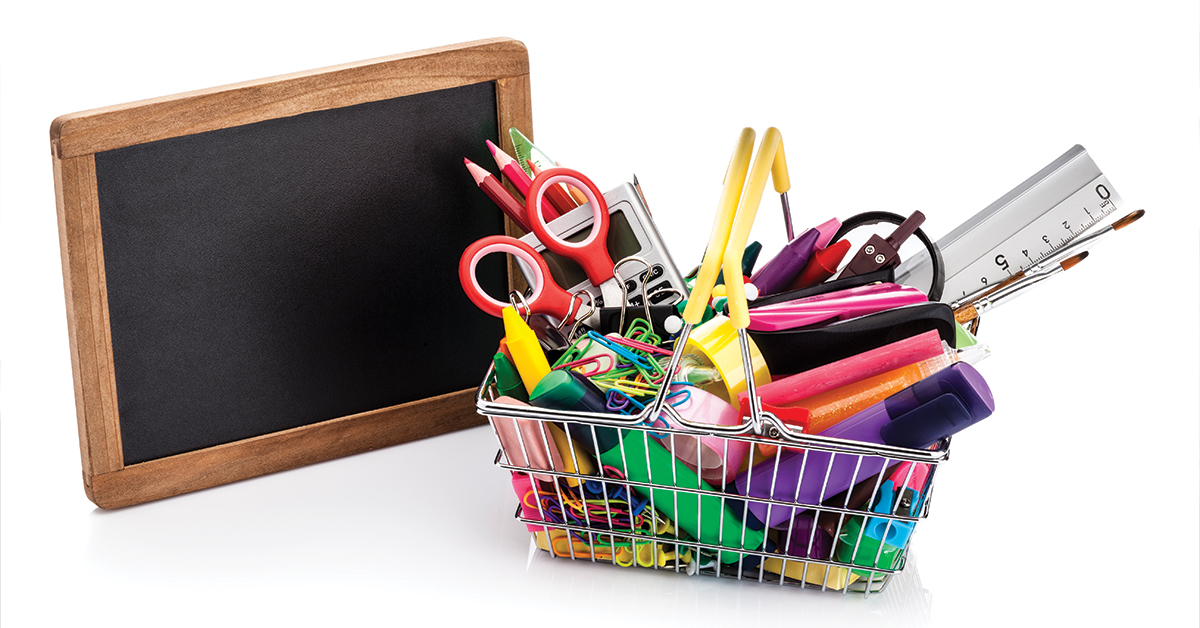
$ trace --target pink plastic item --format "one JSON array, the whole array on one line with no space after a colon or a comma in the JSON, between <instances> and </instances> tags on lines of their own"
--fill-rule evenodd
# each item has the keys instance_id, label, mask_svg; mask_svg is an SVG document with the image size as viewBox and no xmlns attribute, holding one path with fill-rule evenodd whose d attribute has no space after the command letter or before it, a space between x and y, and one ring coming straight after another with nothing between
<instances>
[{"instance_id":1,"label":"pink plastic item","mask_svg":"<svg viewBox=\"0 0 1200 628\"><path fill-rule=\"evenodd\" d=\"M937 330L931 330L851 357L790 376L757 388L757 393L764 403L775 405L784 405L797 402L812 396L930 358L944 354L942 342ZM744 391L739 397L746 396Z\"/></svg>"},{"instance_id":2,"label":"pink plastic item","mask_svg":"<svg viewBox=\"0 0 1200 628\"><path fill-rule=\"evenodd\" d=\"M916 288L889 283L882 283L852 288L749 309L749 329L757 331L776 331L796 328L834 319L843 320L916 303L928 302L925 293Z\"/></svg>"},{"instance_id":3,"label":"pink plastic item","mask_svg":"<svg viewBox=\"0 0 1200 628\"><path fill-rule=\"evenodd\" d=\"M716 486L723 486L733 479L750 449L750 443L710 436L700 437L698 454L697 437L667 434L667 438L657 440L689 468L696 472L698 458L702 468L699 473L704 480ZM682 390L690 390L690 399L674 407L683 418L693 423L728 426L740 425L741 419L738 410L718 397L693 386L675 385L670 388L672 393ZM684 430L684 426L674 425L664 412L661 419L670 427Z\"/></svg>"}]
</instances>

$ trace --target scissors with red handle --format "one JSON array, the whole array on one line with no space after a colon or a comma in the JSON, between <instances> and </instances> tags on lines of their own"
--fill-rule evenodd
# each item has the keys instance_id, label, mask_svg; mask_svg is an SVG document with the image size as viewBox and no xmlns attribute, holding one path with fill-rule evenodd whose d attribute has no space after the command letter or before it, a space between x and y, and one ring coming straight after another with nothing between
<instances>
[{"instance_id":1,"label":"scissors with red handle","mask_svg":"<svg viewBox=\"0 0 1200 628\"><path fill-rule=\"evenodd\" d=\"M526 201L526 212L532 231L547 250L575 261L583 270L591 284L599 287L604 304L620 304L624 299L622 288L613 271L614 265L606 246L609 223L608 206L602 194L591 180L575 170L555 167L542 171L532 181ZM488 236L469 245L460 259L459 276L465 292L472 302L485 312L498 317L507 305L487 295L477 281L476 268L479 260L491 253L500 252L510 254L525 262L531 272L532 293L526 300L532 313L546 314L561 320L577 317L582 308L571 301L576 298L555 283L542 256L527 244L509 236ZM544 196L549 186L565 183L581 190L591 205L593 220L587 237L579 242L569 242L552 233L540 211Z\"/></svg>"}]
</instances>

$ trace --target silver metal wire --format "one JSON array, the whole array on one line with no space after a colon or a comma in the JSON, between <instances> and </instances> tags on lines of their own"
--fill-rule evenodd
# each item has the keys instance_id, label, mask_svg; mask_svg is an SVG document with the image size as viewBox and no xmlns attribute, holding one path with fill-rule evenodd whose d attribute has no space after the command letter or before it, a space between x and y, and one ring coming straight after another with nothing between
<instances>
[{"instance_id":1,"label":"silver metal wire","mask_svg":"<svg viewBox=\"0 0 1200 628\"><path fill-rule=\"evenodd\" d=\"M931 450L918 450L796 433L762 408L753 384L753 373L746 373L750 414L739 426L719 426L686 421L666 400L670 387L665 385L635 416L557 410L494 403L494 367L489 369L476 394L476 410L485 416L559 424L570 447L559 454L579 469L577 442L568 424L586 426L592 451L599 450L598 428L616 428L623 479L592 475L534 468L519 429L518 440L525 466L513 465L514 456L497 454L496 465L506 470L551 477L563 520L551 520L537 498L537 519L526 518L519 506L515 515L520 523L540 528L552 555L557 556L550 533L566 534L566 557L618 564L618 544L628 544L634 565L639 565L638 543L649 542L651 567L668 566L678 573L753 579L763 583L866 594L879 593L903 567L911 540L886 558L882 539L869 551L863 543L871 520L884 520L883 539L895 525L915 525L929 514L935 470L950 455L948 437ZM729 449L735 443L749 443L745 477L757 485L756 465L771 464L768 497L737 494L703 483L701 447L696 447L695 482L683 481L681 462L677 457L668 477L654 471L649 453L661 436L674 452L678 438L722 438L721 478L725 478ZM902 462L921 463L930 467L914 511L901 512L898 497L887 512L873 512L886 478ZM737 513L745 523L754 503L765 509L768 523L780 508L790 513L784 526L767 529L763 546L747 548L747 525L742 525L740 538L726 539L725 516L711 517L708 513ZM573 489L583 493L585 480L600 482L604 512L599 520L567 521L564 496ZM650 520L650 537L638 532L630 512L628 529L614 522L612 493L622 486L631 512L635 495L643 495ZM696 504L694 536L681 529L674 519L674 535L659 535L655 516L665 504L676 514L684 502ZM831 501L829 480L834 466L848 455L853 463L852 483L845 496ZM775 493L783 456L802 456L795 491L782 496ZM648 482L630 478L629 438L640 440ZM817 500L801 499L801 485L808 486L809 463L824 454ZM692 327L685 324L675 342L667 373L676 372ZM806 540L792 538L798 515L813 519ZM864 503L852 503L852 489L869 481L870 492ZM773 459L755 460L758 445L776 446ZM572 533L580 535L592 549L587 555L577 554ZM749 337L739 334L744 363L749 364ZM858 535L851 539L843 533L851 520L859 522ZM716 543L701 540L709 526L717 526ZM907 486L915 469L911 465L900 486ZM669 419L671 427L654 424L659 415ZM611 557L597 559L606 542ZM824 538L828 556L816 555ZM864 479L863 469L883 468ZM579 482L576 490L566 484L571 479Z\"/></svg>"}]
</instances>

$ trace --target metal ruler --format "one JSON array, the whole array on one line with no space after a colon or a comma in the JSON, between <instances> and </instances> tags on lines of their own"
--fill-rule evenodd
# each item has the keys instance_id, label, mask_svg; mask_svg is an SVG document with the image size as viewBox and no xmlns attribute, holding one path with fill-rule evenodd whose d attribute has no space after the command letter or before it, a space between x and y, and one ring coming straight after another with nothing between
<instances>
[{"instance_id":1,"label":"metal ruler","mask_svg":"<svg viewBox=\"0 0 1200 628\"><path fill-rule=\"evenodd\" d=\"M1118 209L1122 202L1116 191L1082 146L1076 145L1059 158L958 227L937 242L944 260L946 283L941 301L951 302L985 285L995 283L1046 259ZM923 288L930 284L932 273L928 252L922 251L900 264L896 274L898 282Z\"/></svg>"}]
</instances>

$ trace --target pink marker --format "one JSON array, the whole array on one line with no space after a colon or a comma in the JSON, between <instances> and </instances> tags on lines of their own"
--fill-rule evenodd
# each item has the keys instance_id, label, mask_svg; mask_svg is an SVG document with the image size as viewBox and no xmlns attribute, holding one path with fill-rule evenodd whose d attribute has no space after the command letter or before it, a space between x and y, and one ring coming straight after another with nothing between
<instances>
[{"instance_id":1,"label":"pink marker","mask_svg":"<svg viewBox=\"0 0 1200 628\"><path fill-rule=\"evenodd\" d=\"M938 331L931 330L845 359L792 375L757 388L757 394L763 403L780 406L794 403L815 395L933 357L944 354L945 350ZM743 398L747 395L743 391L738 398Z\"/></svg>"}]
</instances>

